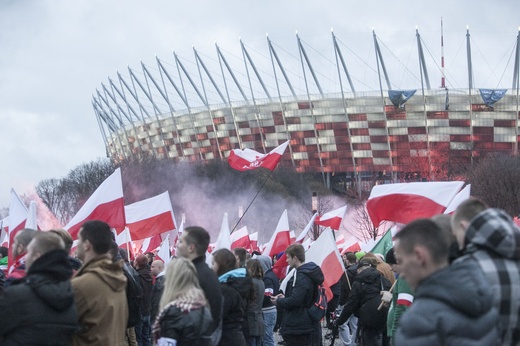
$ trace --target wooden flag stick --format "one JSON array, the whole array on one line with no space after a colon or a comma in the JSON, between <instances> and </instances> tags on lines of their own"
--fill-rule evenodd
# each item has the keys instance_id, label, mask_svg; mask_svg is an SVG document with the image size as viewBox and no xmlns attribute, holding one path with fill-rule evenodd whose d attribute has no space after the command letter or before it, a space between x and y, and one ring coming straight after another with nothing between
<instances>
[{"instance_id":1,"label":"wooden flag stick","mask_svg":"<svg viewBox=\"0 0 520 346\"><path fill-rule=\"evenodd\" d=\"M392 293L393 290L397 282L397 278L392 285L388 292L391 293ZM382 300L381 302L377 309L378 311L383 307L384 303Z\"/></svg>"}]
</instances>

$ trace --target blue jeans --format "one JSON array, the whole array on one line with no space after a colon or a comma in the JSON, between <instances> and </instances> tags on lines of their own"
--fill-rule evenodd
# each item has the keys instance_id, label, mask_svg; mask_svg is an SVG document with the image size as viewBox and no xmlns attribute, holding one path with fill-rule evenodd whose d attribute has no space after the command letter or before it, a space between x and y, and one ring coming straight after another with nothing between
<instances>
[{"instance_id":1,"label":"blue jeans","mask_svg":"<svg viewBox=\"0 0 520 346\"><path fill-rule=\"evenodd\" d=\"M136 336L137 342L139 346L151 346L150 333L151 335L151 326L150 315L143 316L142 314L141 319L141 320L135 327Z\"/></svg>"},{"instance_id":2,"label":"blue jeans","mask_svg":"<svg viewBox=\"0 0 520 346\"><path fill-rule=\"evenodd\" d=\"M274 332L273 332L276 321L277 314L277 310L275 309L271 309L273 310L263 311L264 328L264 332L263 345L266 346L273 346L275 345L274 336Z\"/></svg>"}]
</instances>

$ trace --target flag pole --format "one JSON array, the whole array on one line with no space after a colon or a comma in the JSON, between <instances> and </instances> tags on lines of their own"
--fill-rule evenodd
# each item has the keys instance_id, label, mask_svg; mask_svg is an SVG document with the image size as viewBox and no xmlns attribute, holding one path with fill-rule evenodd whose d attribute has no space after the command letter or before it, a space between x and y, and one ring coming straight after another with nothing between
<instances>
[{"instance_id":1,"label":"flag pole","mask_svg":"<svg viewBox=\"0 0 520 346\"><path fill-rule=\"evenodd\" d=\"M255 200L258 195L265 185L268 179L269 179L273 172L271 169L270 172L267 176L262 185L255 195L254 197L245 210L242 215L236 223L230 233L231 234L235 231L240 222L243 218Z\"/></svg>"}]
</instances>

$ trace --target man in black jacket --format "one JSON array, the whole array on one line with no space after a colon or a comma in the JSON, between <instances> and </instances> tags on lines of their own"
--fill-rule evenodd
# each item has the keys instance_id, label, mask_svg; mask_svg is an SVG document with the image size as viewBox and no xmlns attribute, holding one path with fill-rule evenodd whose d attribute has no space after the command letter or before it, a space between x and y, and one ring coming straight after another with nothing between
<instances>
[{"instance_id":1,"label":"man in black jacket","mask_svg":"<svg viewBox=\"0 0 520 346\"><path fill-rule=\"evenodd\" d=\"M161 260L153 260L151 267L152 274L155 278L155 281L153 285L152 291L151 306L151 321L153 326L156 317L159 311L159 306L161 297L164 290L165 271L164 262Z\"/></svg>"},{"instance_id":2,"label":"man in black jacket","mask_svg":"<svg viewBox=\"0 0 520 346\"><path fill-rule=\"evenodd\" d=\"M201 227L194 226L185 228L177 243L177 255L191 260L196 268L200 286L204 292L210 306L213 320L212 333L212 341L213 345L217 345L220 339L221 333L222 308L223 302L221 287L216 274L213 270L209 268L205 261L205 255L210 242L210 237L208 232Z\"/></svg>"},{"instance_id":3,"label":"man in black jacket","mask_svg":"<svg viewBox=\"0 0 520 346\"><path fill-rule=\"evenodd\" d=\"M321 344L321 328L318 321L312 320L306 310L312 303L317 290L318 285L322 284L324 280L322 269L313 262L305 263L305 251L302 245L298 244L292 244L286 250L287 262L290 268L295 270L286 287L285 295L280 294L271 298L271 301L279 308L284 309L281 331L284 340L288 346L301 346L303 345L316 346Z\"/></svg>"},{"instance_id":4,"label":"man in black jacket","mask_svg":"<svg viewBox=\"0 0 520 346\"><path fill-rule=\"evenodd\" d=\"M151 270L148 264L148 257L142 254L137 256L135 262L137 271L139 276L139 280L143 291L143 298L141 301L141 322L136 325L135 328L137 341L139 346L151 346L151 300L153 283Z\"/></svg>"},{"instance_id":5,"label":"man in black jacket","mask_svg":"<svg viewBox=\"0 0 520 346\"><path fill-rule=\"evenodd\" d=\"M0 325L0 345L13 345L70 345L72 341L72 336L78 327L78 316L74 301L74 296L70 281L72 270L67 254L64 250L64 244L60 237L51 233L38 232L34 239L29 243L26 258L26 276L12 282L10 287L6 288L0 299L0 310L4 317Z\"/></svg>"}]
</instances>

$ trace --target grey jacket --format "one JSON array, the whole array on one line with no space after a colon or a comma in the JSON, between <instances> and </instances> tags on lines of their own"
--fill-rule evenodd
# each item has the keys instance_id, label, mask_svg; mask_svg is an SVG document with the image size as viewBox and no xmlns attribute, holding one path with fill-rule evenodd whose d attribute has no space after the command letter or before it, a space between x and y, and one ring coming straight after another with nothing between
<instances>
[{"instance_id":1,"label":"grey jacket","mask_svg":"<svg viewBox=\"0 0 520 346\"><path fill-rule=\"evenodd\" d=\"M481 270L474 260L463 259L453 264L436 272L421 282L416 289L414 301L409 310L402 316L395 338L395 345L449 345L464 346L483 345L490 346L499 344L499 334L497 324L498 314L492 303L492 292Z\"/></svg>"}]
</instances>

